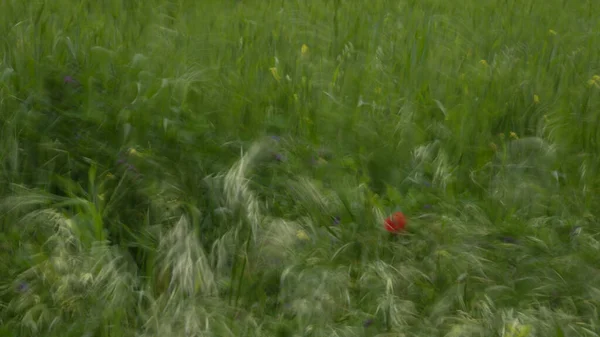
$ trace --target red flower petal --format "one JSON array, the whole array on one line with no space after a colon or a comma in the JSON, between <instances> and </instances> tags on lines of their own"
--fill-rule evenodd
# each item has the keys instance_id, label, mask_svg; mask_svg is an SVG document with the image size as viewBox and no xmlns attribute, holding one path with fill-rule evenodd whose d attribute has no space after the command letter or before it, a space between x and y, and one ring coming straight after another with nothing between
<instances>
[{"instance_id":1,"label":"red flower petal","mask_svg":"<svg viewBox=\"0 0 600 337\"><path fill-rule=\"evenodd\" d=\"M391 233L397 233L404 230L406 225L406 219L403 213L401 212L397 212L385 219L385 230Z\"/></svg>"}]
</instances>

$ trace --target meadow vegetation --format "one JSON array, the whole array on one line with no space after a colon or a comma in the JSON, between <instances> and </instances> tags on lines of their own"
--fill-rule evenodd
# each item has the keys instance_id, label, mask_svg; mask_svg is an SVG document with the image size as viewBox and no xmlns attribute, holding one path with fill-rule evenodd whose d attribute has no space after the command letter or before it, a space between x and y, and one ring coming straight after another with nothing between
<instances>
[{"instance_id":1,"label":"meadow vegetation","mask_svg":"<svg viewBox=\"0 0 600 337\"><path fill-rule=\"evenodd\" d=\"M434 336L529 337L600 336L600 197L600 2L589 0L371 0L225 1L157 0L5 1L0 7L0 336L89 337L238 336ZM406 231L395 236L385 231L384 218L399 209L408 217Z\"/></svg>"}]
</instances>

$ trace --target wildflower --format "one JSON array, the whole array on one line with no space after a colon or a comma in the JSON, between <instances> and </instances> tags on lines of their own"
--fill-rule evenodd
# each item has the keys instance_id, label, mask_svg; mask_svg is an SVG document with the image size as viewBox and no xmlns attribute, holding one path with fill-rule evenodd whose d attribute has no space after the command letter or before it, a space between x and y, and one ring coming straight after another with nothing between
<instances>
[{"instance_id":1,"label":"wildflower","mask_svg":"<svg viewBox=\"0 0 600 337\"><path fill-rule=\"evenodd\" d=\"M63 80L64 83L67 84L76 84L78 83L77 80L76 80L71 76L65 76Z\"/></svg>"},{"instance_id":2,"label":"wildflower","mask_svg":"<svg viewBox=\"0 0 600 337\"><path fill-rule=\"evenodd\" d=\"M372 319L368 319L363 322L363 327L366 328L367 328L373 324L374 320Z\"/></svg>"},{"instance_id":3,"label":"wildflower","mask_svg":"<svg viewBox=\"0 0 600 337\"><path fill-rule=\"evenodd\" d=\"M23 282L22 282L17 286L17 290L20 292L25 292L29 289L29 285L27 283Z\"/></svg>"},{"instance_id":4,"label":"wildflower","mask_svg":"<svg viewBox=\"0 0 600 337\"><path fill-rule=\"evenodd\" d=\"M129 155L136 156L140 154L133 148L131 148L128 152Z\"/></svg>"},{"instance_id":5,"label":"wildflower","mask_svg":"<svg viewBox=\"0 0 600 337\"><path fill-rule=\"evenodd\" d=\"M509 135L511 137L509 138L515 139L515 140L519 138L516 133L511 131Z\"/></svg>"},{"instance_id":6,"label":"wildflower","mask_svg":"<svg viewBox=\"0 0 600 337\"><path fill-rule=\"evenodd\" d=\"M597 86L595 87L600 88L600 76L598 75L594 75L590 80L589 79L587 83L590 87L593 86Z\"/></svg>"},{"instance_id":7,"label":"wildflower","mask_svg":"<svg viewBox=\"0 0 600 337\"><path fill-rule=\"evenodd\" d=\"M509 236L504 236L500 237L500 239L503 243L512 244L517 244L518 242L518 240L513 237Z\"/></svg>"},{"instance_id":8,"label":"wildflower","mask_svg":"<svg viewBox=\"0 0 600 337\"><path fill-rule=\"evenodd\" d=\"M539 104L540 100L538 95L536 94L534 94L533 98L534 104Z\"/></svg>"},{"instance_id":9,"label":"wildflower","mask_svg":"<svg viewBox=\"0 0 600 337\"><path fill-rule=\"evenodd\" d=\"M549 34L553 35L557 35L557 32L551 29L549 29Z\"/></svg>"},{"instance_id":10,"label":"wildflower","mask_svg":"<svg viewBox=\"0 0 600 337\"><path fill-rule=\"evenodd\" d=\"M279 75L278 70L276 67L272 67L271 66L270 71L275 80L278 82L281 80L281 76Z\"/></svg>"},{"instance_id":11,"label":"wildflower","mask_svg":"<svg viewBox=\"0 0 600 337\"><path fill-rule=\"evenodd\" d=\"M112 173L108 172L106 177L109 179L114 179L115 177Z\"/></svg>"},{"instance_id":12,"label":"wildflower","mask_svg":"<svg viewBox=\"0 0 600 337\"><path fill-rule=\"evenodd\" d=\"M339 225L341 221L340 217L338 216L334 216L333 219L333 225Z\"/></svg>"},{"instance_id":13,"label":"wildflower","mask_svg":"<svg viewBox=\"0 0 600 337\"><path fill-rule=\"evenodd\" d=\"M296 236L299 240L304 241L310 240L307 234L304 230L299 230L296 232Z\"/></svg>"},{"instance_id":14,"label":"wildflower","mask_svg":"<svg viewBox=\"0 0 600 337\"><path fill-rule=\"evenodd\" d=\"M137 172L137 170L135 166L131 164L129 164L126 166L128 171Z\"/></svg>"},{"instance_id":15,"label":"wildflower","mask_svg":"<svg viewBox=\"0 0 600 337\"><path fill-rule=\"evenodd\" d=\"M304 58L305 57L308 55L309 51L309 47L305 44L303 44L301 48L301 54Z\"/></svg>"},{"instance_id":16,"label":"wildflower","mask_svg":"<svg viewBox=\"0 0 600 337\"><path fill-rule=\"evenodd\" d=\"M487 61L483 59L479 61L480 65L481 63L482 65L487 67L489 65Z\"/></svg>"},{"instance_id":17,"label":"wildflower","mask_svg":"<svg viewBox=\"0 0 600 337\"><path fill-rule=\"evenodd\" d=\"M493 142L492 141L489 145L493 152L494 150L494 152L497 151L497 145Z\"/></svg>"},{"instance_id":18,"label":"wildflower","mask_svg":"<svg viewBox=\"0 0 600 337\"><path fill-rule=\"evenodd\" d=\"M279 162L282 162L286 160L286 158L283 154L277 153L276 152L273 156L274 159Z\"/></svg>"},{"instance_id":19,"label":"wildflower","mask_svg":"<svg viewBox=\"0 0 600 337\"><path fill-rule=\"evenodd\" d=\"M384 220L386 232L387 231L394 234L404 230L407 222L405 217L403 213L401 212L395 212L394 214L387 218Z\"/></svg>"}]
</instances>

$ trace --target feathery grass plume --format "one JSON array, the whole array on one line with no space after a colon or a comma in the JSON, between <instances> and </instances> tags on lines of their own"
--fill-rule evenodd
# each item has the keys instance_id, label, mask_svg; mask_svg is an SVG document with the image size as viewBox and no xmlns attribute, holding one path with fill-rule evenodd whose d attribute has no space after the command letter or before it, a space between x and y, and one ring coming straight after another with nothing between
<instances>
[{"instance_id":1,"label":"feathery grass plume","mask_svg":"<svg viewBox=\"0 0 600 337\"><path fill-rule=\"evenodd\" d=\"M187 336L196 337L216 335L234 337L244 333L250 336L260 336L261 328L250 316L239 320L232 320L232 312L227 311L227 304L215 298L205 297L201 298L193 297L172 296L164 294L157 298L147 297L145 300L146 304L140 310L140 318L143 322L138 330L138 335L146 337L173 336Z\"/></svg>"},{"instance_id":2,"label":"feathery grass plume","mask_svg":"<svg viewBox=\"0 0 600 337\"><path fill-rule=\"evenodd\" d=\"M509 205L517 205L527 213L532 216L538 216L544 213L547 207L550 195L558 191L560 183L557 179L557 173L553 175L557 162L557 152L556 147L537 137L526 137L508 141L503 151L498 151L495 159L496 173L492 178L489 191L492 198L498 198Z\"/></svg>"},{"instance_id":3,"label":"feathery grass plume","mask_svg":"<svg viewBox=\"0 0 600 337\"><path fill-rule=\"evenodd\" d=\"M255 250L256 258L260 261L262 266L267 267L285 266L286 264L295 262L293 256L298 254L295 250L298 239L295 234L302 228L296 222L288 221L276 218L264 222L264 226L259 233L259 238Z\"/></svg>"},{"instance_id":4,"label":"feathery grass plume","mask_svg":"<svg viewBox=\"0 0 600 337\"><path fill-rule=\"evenodd\" d=\"M290 195L294 198L296 206L301 214L307 214L317 226L327 226L331 223L329 216L341 210L342 204L336 191L326 188L318 181L312 180L306 177L300 177L295 180L288 182ZM344 189L343 185L337 186L337 190Z\"/></svg>"},{"instance_id":5,"label":"feathery grass plume","mask_svg":"<svg viewBox=\"0 0 600 337\"><path fill-rule=\"evenodd\" d=\"M383 261L375 261L364 266L358 282L364 297L362 299L366 308L372 305L373 307L369 308L378 321L383 322L387 329L391 329L395 331L402 331L409 327L417 318L417 310L414 302L409 299L406 293L416 279L423 277L410 265L412 261L405 259L404 263L398 263L395 267Z\"/></svg>"},{"instance_id":6,"label":"feathery grass plume","mask_svg":"<svg viewBox=\"0 0 600 337\"><path fill-rule=\"evenodd\" d=\"M115 328L127 331L135 318L131 315L135 300L133 296L137 281L132 267L115 248L108 246L106 242L95 242L90 246L84 246L75 234L74 229L79 226L77 218L68 218L50 208L27 218L40 226L49 226L54 232L35 256L34 260L40 261L19 275L15 282L26 283L28 289L9 303L9 308L20 321L20 325L28 331L35 334L53 335L67 327L72 331L99 331L107 321L111 321Z\"/></svg>"},{"instance_id":7,"label":"feathery grass plume","mask_svg":"<svg viewBox=\"0 0 600 337\"><path fill-rule=\"evenodd\" d=\"M229 209L243 217L249 226L250 231L253 241L256 241L256 234L262 219L260 204L258 199L249 187L250 183L250 173L255 160L257 160L263 149L263 144L259 143L254 143L246 153L242 153L241 157L222 177L225 200L225 203Z\"/></svg>"},{"instance_id":8,"label":"feathery grass plume","mask_svg":"<svg viewBox=\"0 0 600 337\"><path fill-rule=\"evenodd\" d=\"M290 304L289 310L296 316L293 324L298 332L308 326L324 326L328 323L342 317L350 307L349 297L350 277L346 268L341 268L332 269L317 265L307 266L300 265L287 267L282 275L280 301Z\"/></svg>"},{"instance_id":9,"label":"feathery grass plume","mask_svg":"<svg viewBox=\"0 0 600 337\"><path fill-rule=\"evenodd\" d=\"M210 262L197 238L197 234L190 228L189 221L185 216L181 216L179 220L168 232L164 233L160 238L158 249L157 270L160 279L167 278L171 293L176 293L181 292L183 295L191 297L200 296L211 296L215 295L217 290L216 283L213 272L210 266Z\"/></svg>"},{"instance_id":10,"label":"feathery grass plume","mask_svg":"<svg viewBox=\"0 0 600 337\"><path fill-rule=\"evenodd\" d=\"M508 142L507 149L504 160L504 164L513 166L516 168L525 168L529 167L536 168L540 171L548 172L553 166L557 158L557 151L556 146L541 138L537 137L523 137ZM498 156L503 156L503 154L498 153Z\"/></svg>"},{"instance_id":11,"label":"feathery grass plume","mask_svg":"<svg viewBox=\"0 0 600 337\"><path fill-rule=\"evenodd\" d=\"M439 141L433 141L422 145L417 146L413 149L412 154L414 175L421 173L427 168L428 173L432 175L432 182L435 186L439 186L442 190L446 189L448 185L454 181L455 177L454 172L458 169L452 166L447 154ZM411 178L416 181L420 180L415 176Z\"/></svg>"}]
</instances>

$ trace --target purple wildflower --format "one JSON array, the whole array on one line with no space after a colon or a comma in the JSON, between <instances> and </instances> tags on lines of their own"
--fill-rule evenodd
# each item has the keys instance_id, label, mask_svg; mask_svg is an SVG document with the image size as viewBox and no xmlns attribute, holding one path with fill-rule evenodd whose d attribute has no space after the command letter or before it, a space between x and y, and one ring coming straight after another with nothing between
<instances>
[{"instance_id":1,"label":"purple wildflower","mask_svg":"<svg viewBox=\"0 0 600 337\"><path fill-rule=\"evenodd\" d=\"M363 327L366 328L370 327L373 324L374 320L372 319L368 319L363 322Z\"/></svg>"},{"instance_id":2,"label":"purple wildflower","mask_svg":"<svg viewBox=\"0 0 600 337\"><path fill-rule=\"evenodd\" d=\"M338 216L334 216L333 219L333 223L334 227L335 225L339 225L341 221L341 218Z\"/></svg>"},{"instance_id":3,"label":"purple wildflower","mask_svg":"<svg viewBox=\"0 0 600 337\"><path fill-rule=\"evenodd\" d=\"M65 76L63 80L65 84L78 84L78 81L76 80L71 76Z\"/></svg>"},{"instance_id":4,"label":"purple wildflower","mask_svg":"<svg viewBox=\"0 0 600 337\"><path fill-rule=\"evenodd\" d=\"M273 156L276 161L282 162L286 160L286 157L283 155L279 153L275 153Z\"/></svg>"},{"instance_id":5,"label":"purple wildflower","mask_svg":"<svg viewBox=\"0 0 600 337\"><path fill-rule=\"evenodd\" d=\"M135 166L131 164L128 164L127 166L127 170L135 172L138 172Z\"/></svg>"},{"instance_id":6,"label":"purple wildflower","mask_svg":"<svg viewBox=\"0 0 600 337\"><path fill-rule=\"evenodd\" d=\"M25 292L29 289L29 285L27 283L23 282L22 282L17 286L17 290L20 292Z\"/></svg>"},{"instance_id":7,"label":"purple wildflower","mask_svg":"<svg viewBox=\"0 0 600 337\"><path fill-rule=\"evenodd\" d=\"M501 241L508 244L514 244L518 243L518 240L513 237L509 236L503 236L502 238L501 236Z\"/></svg>"}]
</instances>

